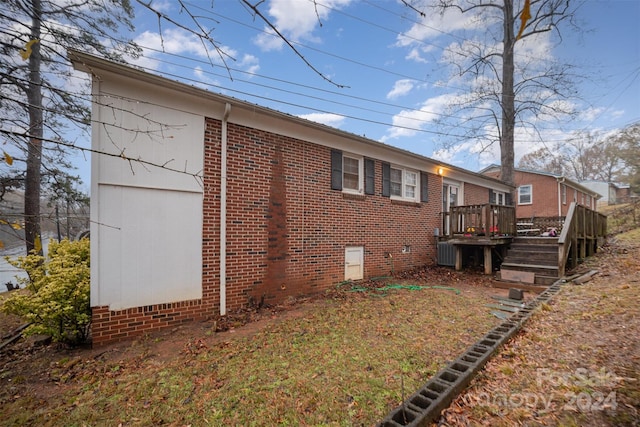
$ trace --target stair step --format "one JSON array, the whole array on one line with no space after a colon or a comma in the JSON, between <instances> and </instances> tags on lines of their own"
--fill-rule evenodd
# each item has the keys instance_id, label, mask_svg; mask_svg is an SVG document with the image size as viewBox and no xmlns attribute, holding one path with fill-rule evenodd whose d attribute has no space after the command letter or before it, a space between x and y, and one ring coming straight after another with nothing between
<instances>
[{"instance_id":1,"label":"stair step","mask_svg":"<svg viewBox=\"0 0 640 427\"><path fill-rule=\"evenodd\" d=\"M526 268L531 269L539 269L551 271L552 270L558 270L558 266L556 265L531 264L519 263L511 263L503 262L502 265L504 267L509 267L512 269Z\"/></svg>"},{"instance_id":2,"label":"stair step","mask_svg":"<svg viewBox=\"0 0 640 427\"><path fill-rule=\"evenodd\" d=\"M557 250L553 251L539 251L515 250L511 249L508 251L508 255L523 256L555 256L557 257L558 252Z\"/></svg>"},{"instance_id":3,"label":"stair step","mask_svg":"<svg viewBox=\"0 0 640 427\"><path fill-rule=\"evenodd\" d=\"M558 247L554 245L544 245L522 244L511 244L509 251L537 252L544 253L558 253Z\"/></svg>"},{"instance_id":4,"label":"stair step","mask_svg":"<svg viewBox=\"0 0 640 427\"><path fill-rule=\"evenodd\" d=\"M548 252L531 252L509 251L507 254L508 257L515 258L528 258L532 259L536 258L547 259L553 259L558 261L558 253L556 252L546 253Z\"/></svg>"},{"instance_id":5,"label":"stair step","mask_svg":"<svg viewBox=\"0 0 640 427\"><path fill-rule=\"evenodd\" d=\"M546 260L527 258L507 258L503 261L502 265L506 267L517 265L524 265L528 266L531 265L535 266L540 265L546 266L550 268L557 268L558 263L557 259L551 260Z\"/></svg>"},{"instance_id":6,"label":"stair step","mask_svg":"<svg viewBox=\"0 0 640 427\"><path fill-rule=\"evenodd\" d=\"M493 286L497 288L506 289L516 288L517 289L521 289L525 291L539 293L544 292L547 288L547 286L543 286L536 284L529 284L518 282L507 281L499 279L493 282Z\"/></svg>"},{"instance_id":7,"label":"stair step","mask_svg":"<svg viewBox=\"0 0 640 427\"><path fill-rule=\"evenodd\" d=\"M553 276L558 277L558 269L557 267L537 265L527 265L523 264L515 265L506 265L502 264L501 271L510 271L515 272L526 273L531 274L535 276L547 276L551 277Z\"/></svg>"},{"instance_id":8,"label":"stair step","mask_svg":"<svg viewBox=\"0 0 640 427\"><path fill-rule=\"evenodd\" d=\"M528 285L536 285L549 286L558 280L558 277L549 274L551 272L542 272L539 270L535 272L531 271L508 269L503 269L498 272L497 279L504 281L514 281L514 279Z\"/></svg>"},{"instance_id":9,"label":"stair step","mask_svg":"<svg viewBox=\"0 0 640 427\"><path fill-rule=\"evenodd\" d=\"M503 262L519 264L533 264L554 265L558 265L558 258L557 254L553 254L549 256L536 255L532 255L528 256L524 254L520 254L514 255L510 254L506 256Z\"/></svg>"},{"instance_id":10,"label":"stair step","mask_svg":"<svg viewBox=\"0 0 640 427\"><path fill-rule=\"evenodd\" d=\"M516 237L513 239L513 243L537 244L542 245L558 245L558 238L548 237Z\"/></svg>"}]
</instances>

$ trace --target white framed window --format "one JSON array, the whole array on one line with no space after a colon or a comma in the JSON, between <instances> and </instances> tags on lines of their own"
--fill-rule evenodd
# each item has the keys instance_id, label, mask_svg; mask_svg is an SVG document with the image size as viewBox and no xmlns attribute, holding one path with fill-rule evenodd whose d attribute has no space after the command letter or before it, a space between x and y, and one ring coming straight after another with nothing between
<instances>
[{"instance_id":1,"label":"white framed window","mask_svg":"<svg viewBox=\"0 0 640 427\"><path fill-rule=\"evenodd\" d=\"M494 204L501 205L506 205L506 197L505 193L500 191L492 190L492 200Z\"/></svg>"},{"instance_id":2,"label":"white framed window","mask_svg":"<svg viewBox=\"0 0 640 427\"><path fill-rule=\"evenodd\" d=\"M394 167L390 167L390 194L391 198L414 201L418 201L420 192L419 189L419 185L418 172L410 170Z\"/></svg>"},{"instance_id":3,"label":"white framed window","mask_svg":"<svg viewBox=\"0 0 640 427\"><path fill-rule=\"evenodd\" d=\"M532 204L532 185L528 184L530 185L525 185L518 187L518 204L522 205L527 204Z\"/></svg>"},{"instance_id":4,"label":"white framed window","mask_svg":"<svg viewBox=\"0 0 640 427\"><path fill-rule=\"evenodd\" d=\"M342 176L342 186L344 192L355 193L359 194L363 193L363 182L364 176L363 165L363 161L362 157L345 154L343 155Z\"/></svg>"}]
</instances>

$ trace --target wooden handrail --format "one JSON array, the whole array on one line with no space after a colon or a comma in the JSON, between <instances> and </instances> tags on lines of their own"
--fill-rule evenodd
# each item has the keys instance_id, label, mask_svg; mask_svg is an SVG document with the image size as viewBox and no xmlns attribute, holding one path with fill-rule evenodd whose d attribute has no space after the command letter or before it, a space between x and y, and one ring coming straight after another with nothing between
<instances>
[{"instance_id":1,"label":"wooden handrail","mask_svg":"<svg viewBox=\"0 0 640 427\"><path fill-rule=\"evenodd\" d=\"M560 277L564 276L569 252L572 239L571 238L574 234L573 228L575 227L574 215L576 208L576 203L572 202L570 205L563 228L558 239L559 250L558 251L558 276Z\"/></svg>"},{"instance_id":2,"label":"wooden handrail","mask_svg":"<svg viewBox=\"0 0 640 427\"><path fill-rule=\"evenodd\" d=\"M581 252L584 252L585 246L587 241L597 241L598 238L606 236L606 216L581 205L572 202L569 208L562 230L558 239L558 273L559 277L564 276L571 251L573 251L572 262L572 267L577 266L578 250L578 239L583 241Z\"/></svg>"},{"instance_id":3,"label":"wooden handrail","mask_svg":"<svg viewBox=\"0 0 640 427\"><path fill-rule=\"evenodd\" d=\"M482 235L491 237L496 236L512 236L516 234L515 208L512 206L508 206L493 204L480 204L478 205L471 205L451 207L450 212L443 212L444 228L449 230L448 237L457 234Z\"/></svg>"}]
</instances>

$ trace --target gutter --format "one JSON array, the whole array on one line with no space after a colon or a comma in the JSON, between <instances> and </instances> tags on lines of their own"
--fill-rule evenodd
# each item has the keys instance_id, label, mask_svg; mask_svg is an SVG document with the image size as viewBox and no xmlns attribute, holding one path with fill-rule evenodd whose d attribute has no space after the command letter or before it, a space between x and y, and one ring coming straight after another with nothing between
<instances>
[{"instance_id":1,"label":"gutter","mask_svg":"<svg viewBox=\"0 0 640 427\"><path fill-rule=\"evenodd\" d=\"M226 240L227 198L227 146L228 132L227 125L228 119L231 109L231 103L226 103L221 125L221 172L220 205L220 266L219 270L220 276L220 315L226 315L226 248L227 244Z\"/></svg>"},{"instance_id":2,"label":"gutter","mask_svg":"<svg viewBox=\"0 0 640 427\"><path fill-rule=\"evenodd\" d=\"M558 188L558 217L562 217L562 199L561 184L565 183L565 179L564 175L563 177L557 178Z\"/></svg>"}]
</instances>

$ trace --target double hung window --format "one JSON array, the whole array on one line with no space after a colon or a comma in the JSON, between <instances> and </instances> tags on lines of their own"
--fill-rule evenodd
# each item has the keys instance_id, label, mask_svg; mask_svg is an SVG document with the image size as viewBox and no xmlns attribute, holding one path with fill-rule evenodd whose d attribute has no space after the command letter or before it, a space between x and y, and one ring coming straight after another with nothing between
<instances>
[{"instance_id":1,"label":"double hung window","mask_svg":"<svg viewBox=\"0 0 640 427\"><path fill-rule=\"evenodd\" d=\"M527 204L531 204L532 202L532 185L525 185L518 187L518 204L522 205Z\"/></svg>"},{"instance_id":2,"label":"double hung window","mask_svg":"<svg viewBox=\"0 0 640 427\"><path fill-rule=\"evenodd\" d=\"M343 191L361 193L362 191L362 159L345 155L343 157Z\"/></svg>"},{"instance_id":3,"label":"double hung window","mask_svg":"<svg viewBox=\"0 0 640 427\"><path fill-rule=\"evenodd\" d=\"M418 193L419 195L418 186L418 173L410 170L391 167L390 170L390 194L392 198L414 201L418 201Z\"/></svg>"}]
</instances>

